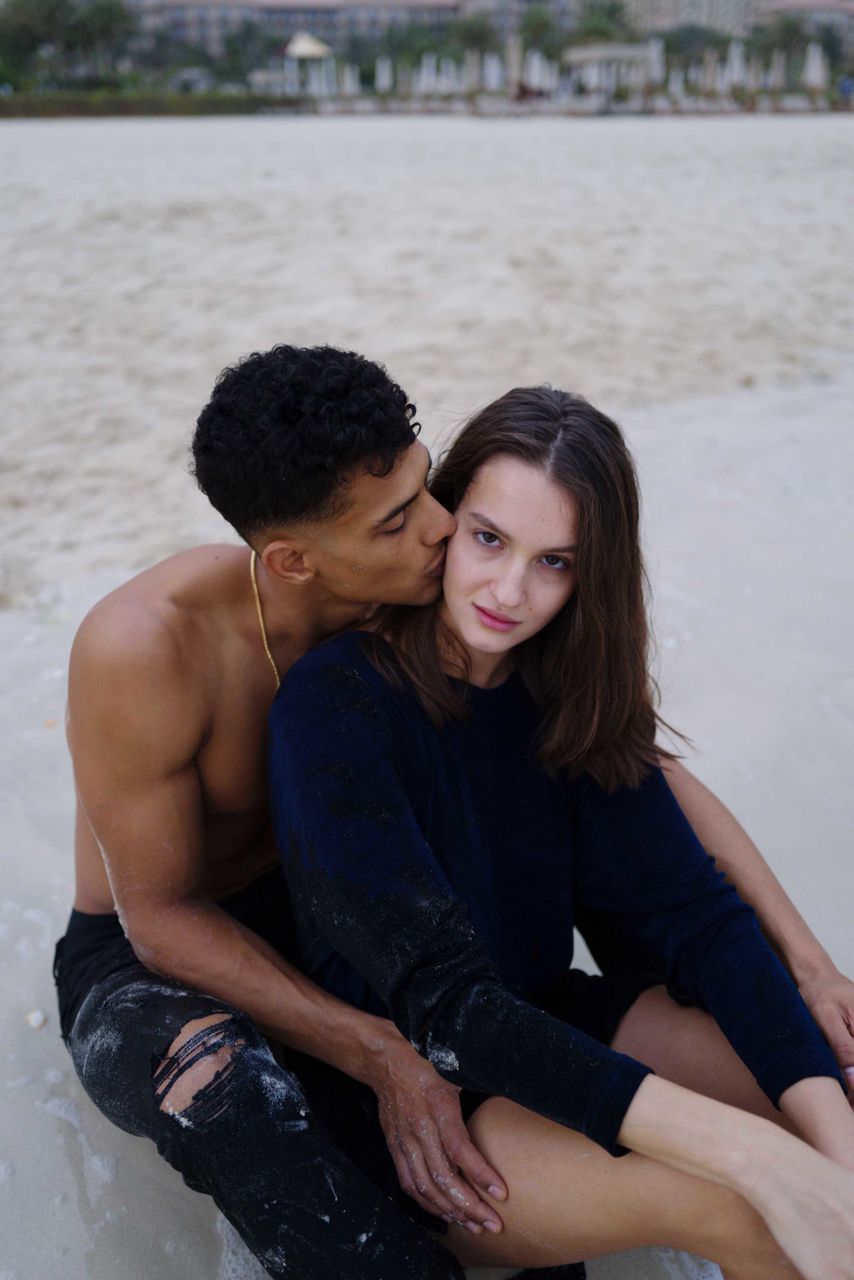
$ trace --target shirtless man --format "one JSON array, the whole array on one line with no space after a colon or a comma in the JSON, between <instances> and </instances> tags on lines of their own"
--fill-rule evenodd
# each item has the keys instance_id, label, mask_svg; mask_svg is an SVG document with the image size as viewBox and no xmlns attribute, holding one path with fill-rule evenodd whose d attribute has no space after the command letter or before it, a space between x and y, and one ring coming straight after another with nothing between
<instances>
[{"instance_id":1,"label":"shirtless man","mask_svg":"<svg viewBox=\"0 0 854 1280\"><path fill-rule=\"evenodd\" d=\"M415 435L405 395L378 366L348 352L280 347L224 372L200 418L194 442L196 476L205 493L252 547L206 546L171 557L108 595L84 620L72 649L67 730L78 792L75 908L55 962L64 1036L85 1090L105 1114L128 1132L149 1136L191 1187L210 1193L270 1275L304 1280L460 1277L456 1259L385 1194L403 1187L416 1219L455 1218L476 1233L503 1225L492 1204L478 1194L507 1195L500 1177L473 1146L461 1117L456 1087L443 1080L386 1019L359 1012L317 988L287 961L294 928L270 830L265 769L266 717L281 674L307 647L362 619L376 601L424 604L439 592L445 541L455 523L425 490L430 457ZM854 1068L854 987L833 966L746 835L719 802L682 767L667 769L673 790L706 847L757 913L845 1068ZM322 1123L333 1069L352 1079L352 1139L336 1147ZM359 1169L359 1118L377 1110L390 1150L386 1169ZM607 939L593 943L607 961Z\"/></svg>"}]
</instances>

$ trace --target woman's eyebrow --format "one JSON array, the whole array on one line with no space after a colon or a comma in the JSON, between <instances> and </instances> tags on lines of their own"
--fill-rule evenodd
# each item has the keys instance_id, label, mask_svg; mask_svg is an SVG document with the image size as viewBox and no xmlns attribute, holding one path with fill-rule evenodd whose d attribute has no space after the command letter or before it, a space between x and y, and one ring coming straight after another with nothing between
<instances>
[{"instance_id":1,"label":"woman's eyebrow","mask_svg":"<svg viewBox=\"0 0 854 1280\"><path fill-rule=\"evenodd\" d=\"M508 535L501 530L490 517L481 513L473 511L469 513L470 518L479 523L488 526L490 530L505 540L510 540ZM551 548L545 550L540 554L550 554L576 552L576 548L575 544Z\"/></svg>"}]
</instances>

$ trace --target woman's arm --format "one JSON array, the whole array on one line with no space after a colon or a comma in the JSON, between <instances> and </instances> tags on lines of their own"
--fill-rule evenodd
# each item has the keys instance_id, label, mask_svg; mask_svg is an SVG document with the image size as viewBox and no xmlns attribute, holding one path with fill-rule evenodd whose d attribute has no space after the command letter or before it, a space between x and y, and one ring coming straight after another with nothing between
<instances>
[{"instance_id":1,"label":"woman's arm","mask_svg":"<svg viewBox=\"0 0 854 1280\"><path fill-rule=\"evenodd\" d=\"M826 1037L848 1079L849 1088L854 1088L854 984L836 968L778 881L753 841L721 801L677 760L661 762L668 785L705 850L711 855L744 901L755 908L764 934L786 964L809 1010Z\"/></svg>"},{"instance_id":2,"label":"woman's arm","mask_svg":"<svg viewBox=\"0 0 854 1280\"><path fill-rule=\"evenodd\" d=\"M740 897L757 911L764 934L784 961L796 983L834 970L833 961L814 936L751 839L723 803L678 761L662 761L662 769L669 787L703 847L738 891Z\"/></svg>"},{"instance_id":3,"label":"woman's arm","mask_svg":"<svg viewBox=\"0 0 854 1280\"><path fill-rule=\"evenodd\" d=\"M685 1172L713 1180L739 1193L759 1211L783 1250L807 1280L854 1277L854 1176L767 1120L704 1097L652 1075L642 1083L628 1109L619 1139L636 1151Z\"/></svg>"},{"instance_id":4,"label":"woman's arm","mask_svg":"<svg viewBox=\"0 0 854 1280\"><path fill-rule=\"evenodd\" d=\"M665 974L672 996L686 998L708 1009L772 1102L783 1110L812 1142L819 1138L827 1154L838 1152L841 1141L854 1147L854 1120L845 1101L844 1082L826 1042L812 1020L789 975L760 932L754 910L742 901L701 847L658 769L639 788L606 794L587 778L576 787L582 853L578 860L578 900L597 928L613 933ZM827 1145L830 1115L836 1117L839 1139L832 1151ZM808 1081L814 1086L793 1091L792 1086Z\"/></svg>"}]
</instances>

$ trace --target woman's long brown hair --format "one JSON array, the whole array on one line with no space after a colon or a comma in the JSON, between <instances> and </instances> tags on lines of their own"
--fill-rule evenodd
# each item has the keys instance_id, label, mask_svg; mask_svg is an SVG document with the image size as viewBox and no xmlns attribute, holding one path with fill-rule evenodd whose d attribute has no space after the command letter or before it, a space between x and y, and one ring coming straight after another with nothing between
<instances>
[{"instance_id":1,"label":"woman's long brown hair","mask_svg":"<svg viewBox=\"0 0 854 1280\"><path fill-rule=\"evenodd\" d=\"M669 729L654 709L657 690L648 672L649 635L644 594L646 581L639 539L639 497L634 465L618 425L579 396L546 387L516 388L481 410L464 427L440 463L429 486L433 496L450 511L457 511L479 468L496 456L511 456L537 468L571 494L578 507L576 583L572 597L549 624L515 651L518 669L543 718L537 745L539 759L550 772L575 776L586 770L606 789L639 785L653 763L673 756L654 745L658 724ZM376 619L376 630L394 647L394 661L384 646L368 643L374 663L393 681L407 676L429 717L437 724L467 715L466 697L446 674L449 654L455 655L453 675L467 676L465 657L439 618L438 604L427 608L389 607Z\"/></svg>"}]
</instances>

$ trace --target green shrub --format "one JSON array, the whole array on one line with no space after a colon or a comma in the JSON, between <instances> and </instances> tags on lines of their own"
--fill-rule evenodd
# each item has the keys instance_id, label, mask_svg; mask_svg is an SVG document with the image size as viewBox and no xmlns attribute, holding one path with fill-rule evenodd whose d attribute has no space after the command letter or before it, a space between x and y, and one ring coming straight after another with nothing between
<instances>
[{"instance_id":1,"label":"green shrub","mask_svg":"<svg viewBox=\"0 0 854 1280\"><path fill-rule=\"evenodd\" d=\"M150 92L119 93L107 91L87 92L56 92L15 94L0 98L0 118L84 116L147 116L170 115L178 116L255 114L276 109L311 109L311 104L300 98L286 99L259 95L189 94Z\"/></svg>"}]
</instances>

